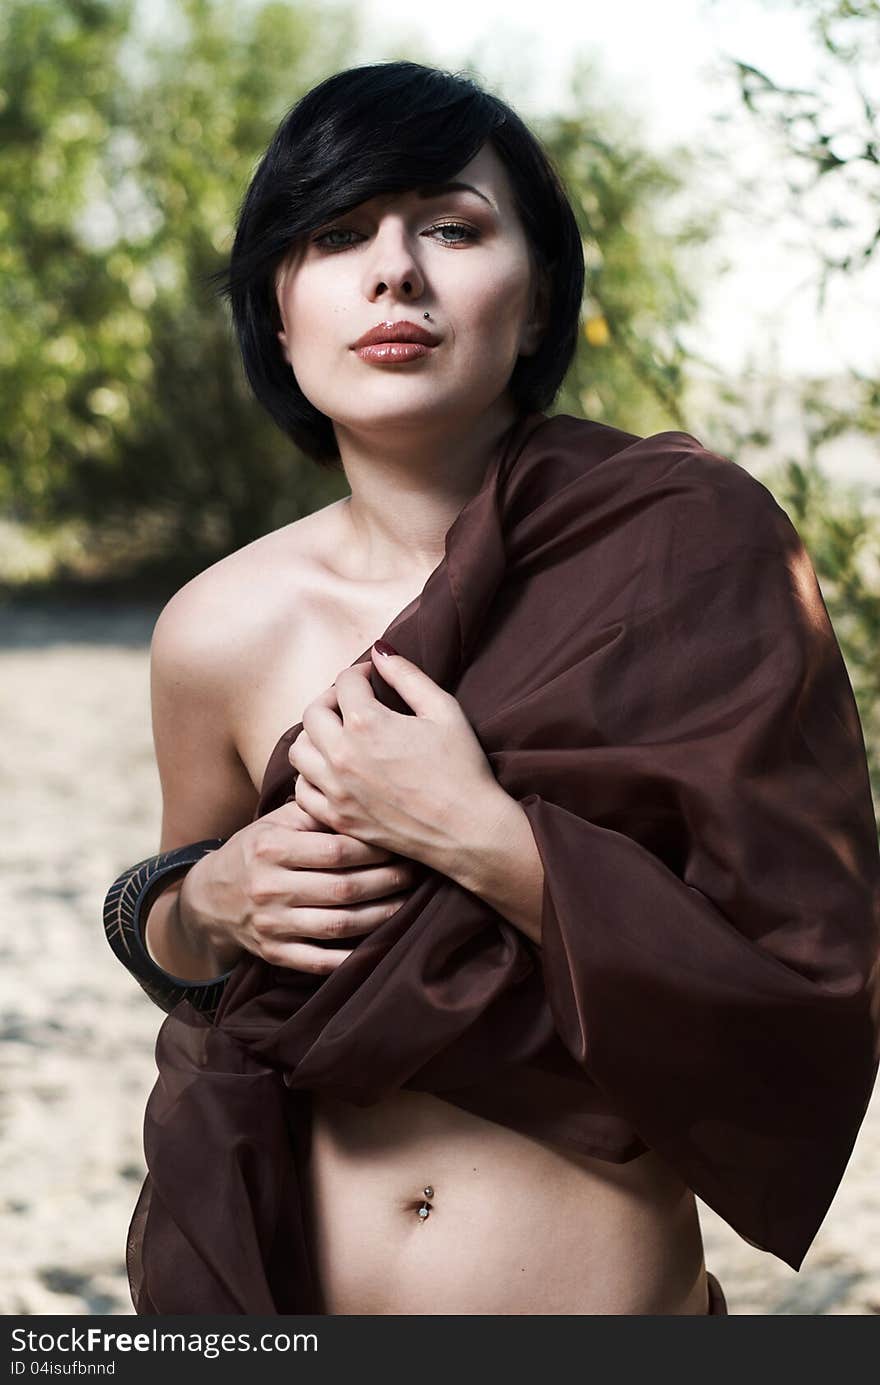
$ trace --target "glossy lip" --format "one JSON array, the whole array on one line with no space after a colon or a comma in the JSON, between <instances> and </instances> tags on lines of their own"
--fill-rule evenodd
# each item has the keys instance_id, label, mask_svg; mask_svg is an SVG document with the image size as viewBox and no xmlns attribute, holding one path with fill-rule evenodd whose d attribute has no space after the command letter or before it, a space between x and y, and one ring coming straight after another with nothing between
<instances>
[{"instance_id":1,"label":"glossy lip","mask_svg":"<svg viewBox=\"0 0 880 1385\"><path fill-rule=\"evenodd\" d=\"M437 335L414 323L407 320L396 322L388 321L378 324L366 332L353 344L351 349L391 342L407 342L430 346L438 344L440 339Z\"/></svg>"}]
</instances>

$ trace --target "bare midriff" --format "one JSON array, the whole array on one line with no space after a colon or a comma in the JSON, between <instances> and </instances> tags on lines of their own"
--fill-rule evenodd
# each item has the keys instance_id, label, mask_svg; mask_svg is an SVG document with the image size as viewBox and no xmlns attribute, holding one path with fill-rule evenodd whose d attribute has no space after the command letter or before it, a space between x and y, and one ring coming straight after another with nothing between
<instances>
[{"instance_id":1,"label":"bare midriff","mask_svg":"<svg viewBox=\"0 0 880 1385\"><path fill-rule=\"evenodd\" d=\"M701 1234L693 1195L652 1151L627 1164L614 1164L551 1146L454 1107L431 1094L405 1090L364 1109L315 1092L311 1152L305 1177L313 1256L327 1314L706 1314L707 1296Z\"/></svg>"},{"instance_id":2,"label":"bare midriff","mask_svg":"<svg viewBox=\"0 0 880 1385\"><path fill-rule=\"evenodd\" d=\"M306 1217L323 1312L334 1315L432 1314L707 1314L708 1296L700 1228L694 1194L653 1150L628 1163L616 1164L534 1138L469 1113L429 1093L404 1089L366 1108L314 1091L309 1157L301 1170ZM328 567L328 556L341 553L342 502L335 503L240 550L225 561L240 568L242 604L232 718L240 756L258 790L270 754L282 733L300 719L304 708L380 635L400 611L416 599L429 573L414 573L408 581L376 582Z\"/></svg>"}]
</instances>

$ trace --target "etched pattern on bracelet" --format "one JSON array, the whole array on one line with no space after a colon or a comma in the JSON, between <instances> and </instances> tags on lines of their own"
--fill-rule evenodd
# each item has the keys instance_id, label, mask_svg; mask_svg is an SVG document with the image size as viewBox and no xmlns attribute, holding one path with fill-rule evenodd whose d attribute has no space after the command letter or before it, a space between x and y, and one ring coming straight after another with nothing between
<instances>
[{"instance_id":1,"label":"etched pattern on bracelet","mask_svg":"<svg viewBox=\"0 0 880 1385\"><path fill-rule=\"evenodd\" d=\"M149 997L164 1011L169 1012L183 999L209 1018L213 1018L231 971L203 983L173 976L155 963L146 948L142 930L149 907L159 887L175 877L183 874L204 855L224 844L224 839L207 839L146 858L123 871L112 884L105 897L103 915L105 936L115 955L132 974Z\"/></svg>"}]
</instances>

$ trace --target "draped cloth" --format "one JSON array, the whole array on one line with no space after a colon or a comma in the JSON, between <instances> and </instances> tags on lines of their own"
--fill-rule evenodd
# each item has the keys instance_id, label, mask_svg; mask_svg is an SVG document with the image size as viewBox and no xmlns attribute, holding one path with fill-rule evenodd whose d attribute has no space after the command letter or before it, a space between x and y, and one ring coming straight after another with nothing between
<instances>
[{"instance_id":1,"label":"draped cloth","mask_svg":"<svg viewBox=\"0 0 880 1385\"><path fill-rule=\"evenodd\" d=\"M880 1058L880 856L862 731L849 677L808 555L788 516L758 479L682 431L640 437L591 420L521 414L494 447L479 489L449 528L443 559L418 596L381 634L461 703L500 784L526 811L545 870L540 947L470 891L430 869L409 898L328 976L298 973L247 954L229 980L213 1024L183 1001L166 1017L155 1044L159 1077L148 1101L143 1135L148 1172L129 1230L128 1273L136 1313L320 1313L304 1215L299 1158L315 1089L365 1106L402 1087L420 1090L528 1135L618 1163L654 1149L744 1239L798 1269L835 1195L865 1113ZM254 820L292 799L295 774L286 757L301 722L283 733L267 765ZM391 710L410 711L373 669L373 692Z\"/></svg>"}]
</instances>

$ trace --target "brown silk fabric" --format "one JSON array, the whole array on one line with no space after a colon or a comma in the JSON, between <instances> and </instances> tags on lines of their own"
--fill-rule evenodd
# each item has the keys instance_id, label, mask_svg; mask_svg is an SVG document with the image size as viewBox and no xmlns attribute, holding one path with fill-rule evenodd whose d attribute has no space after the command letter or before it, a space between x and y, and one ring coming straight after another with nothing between
<instances>
[{"instance_id":1,"label":"brown silk fabric","mask_svg":"<svg viewBox=\"0 0 880 1385\"><path fill-rule=\"evenodd\" d=\"M137 1313L320 1313L297 1172L315 1088L365 1106L400 1087L418 1089L521 1132L617 1163L653 1149L744 1238L799 1269L847 1166L877 1072L880 857L863 737L852 689L808 555L787 516L760 481L681 431L642 438L593 421L534 413L519 417L495 447L480 489L448 530L445 556L418 597L382 634L460 702L501 784L527 812L545 870L541 947L451 879L430 870L409 900L326 978L296 973L249 956L233 972L213 1026L183 1001L164 1021L156 1045L159 1078L147 1104L144 1140L149 1172L131 1223L128 1267ZM301 723L282 734L267 766L255 819L293 798L294 775L286 756ZM374 693L391 710L409 712L374 670Z\"/></svg>"}]
</instances>

